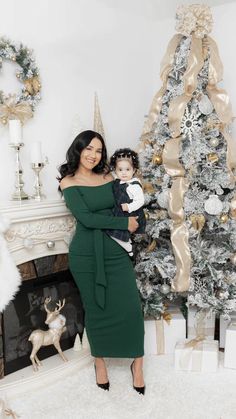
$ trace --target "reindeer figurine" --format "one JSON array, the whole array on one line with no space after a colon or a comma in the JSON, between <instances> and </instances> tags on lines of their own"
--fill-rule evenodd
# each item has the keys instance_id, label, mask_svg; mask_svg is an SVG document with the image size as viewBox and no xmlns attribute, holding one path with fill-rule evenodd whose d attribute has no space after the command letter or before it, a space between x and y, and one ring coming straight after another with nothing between
<instances>
[{"instance_id":1,"label":"reindeer figurine","mask_svg":"<svg viewBox=\"0 0 236 419\"><path fill-rule=\"evenodd\" d=\"M41 363L37 357L37 353L41 346L47 346L53 344L57 350L63 361L67 361L67 359L63 353L60 344L60 338L62 334L66 329L65 324L67 319L62 315L60 313L61 309L65 306L65 299L63 299L63 302L59 301L56 305L59 307L54 309L54 311L50 311L47 306L51 300L51 297L46 298L44 303L44 307L47 313L47 317L44 323L49 326L49 330L45 331L38 329L31 333L28 340L32 342L33 348L30 357L34 370L37 371L39 366L41 366Z\"/></svg>"}]
</instances>

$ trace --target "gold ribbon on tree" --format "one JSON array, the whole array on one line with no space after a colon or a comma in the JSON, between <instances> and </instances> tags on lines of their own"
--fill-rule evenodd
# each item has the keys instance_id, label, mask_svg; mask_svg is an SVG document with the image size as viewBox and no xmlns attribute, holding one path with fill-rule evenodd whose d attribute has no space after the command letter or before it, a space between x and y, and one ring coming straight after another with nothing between
<instances>
[{"instance_id":1,"label":"gold ribbon on tree","mask_svg":"<svg viewBox=\"0 0 236 419\"><path fill-rule=\"evenodd\" d=\"M185 223L185 216L183 206L184 195L188 189L189 184L185 176L185 170L179 161L181 134L181 122L187 105L197 87L197 76L204 63L202 44L202 40L193 35L188 59L188 63L186 71L183 77L184 87L184 93L171 101L169 108L169 126L172 138L166 142L163 152L163 163L166 171L173 179L172 185L169 196L169 207L168 211L173 223L171 229L171 240L176 263L176 274L172 284L172 290L175 292L183 292L189 290L190 282L191 256L188 241L188 229Z\"/></svg>"},{"instance_id":2,"label":"gold ribbon on tree","mask_svg":"<svg viewBox=\"0 0 236 419\"><path fill-rule=\"evenodd\" d=\"M20 120L22 124L27 120L33 116L33 113L30 105L25 102L16 103L16 96L14 95L10 95L9 97L5 99L4 103L0 104L0 118L2 122L2 123L6 124L7 123L9 119L16 119Z\"/></svg>"},{"instance_id":3,"label":"gold ribbon on tree","mask_svg":"<svg viewBox=\"0 0 236 419\"><path fill-rule=\"evenodd\" d=\"M161 64L160 76L163 83L162 87L156 94L153 99L149 113L147 118L145 122L141 138L145 141L145 137L151 133L153 124L154 124L161 109L163 96L166 90L167 81L169 73L172 68L174 60L174 55L177 47L182 37L183 36L179 34L175 34L172 38L169 43L165 54Z\"/></svg>"}]
</instances>

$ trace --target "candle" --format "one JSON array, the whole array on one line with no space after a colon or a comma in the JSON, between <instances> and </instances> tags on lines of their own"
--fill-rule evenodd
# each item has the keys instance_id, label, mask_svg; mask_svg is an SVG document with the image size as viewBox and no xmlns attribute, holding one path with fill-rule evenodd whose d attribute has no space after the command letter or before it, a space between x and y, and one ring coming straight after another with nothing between
<instances>
[{"instance_id":1,"label":"candle","mask_svg":"<svg viewBox=\"0 0 236 419\"><path fill-rule=\"evenodd\" d=\"M21 120L13 119L11 120L9 120L9 142L14 144L18 144L23 142L22 133L22 125L20 121Z\"/></svg>"},{"instance_id":2,"label":"candle","mask_svg":"<svg viewBox=\"0 0 236 419\"><path fill-rule=\"evenodd\" d=\"M42 159L41 142L37 141L39 142L33 142L31 145L31 162L36 164L41 163L42 163L43 159Z\"/></svg>"}]
</instances>

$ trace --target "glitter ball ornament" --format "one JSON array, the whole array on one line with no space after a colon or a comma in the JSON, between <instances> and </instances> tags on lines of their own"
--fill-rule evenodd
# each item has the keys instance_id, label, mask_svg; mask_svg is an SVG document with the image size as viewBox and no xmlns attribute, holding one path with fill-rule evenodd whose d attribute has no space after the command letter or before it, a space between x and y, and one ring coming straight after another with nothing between
<instances>
[{"instance_id":1,"label":"glitter ball ornament","mask_svg":"<svg viewBox=\"0 0 236 419\"><path fill-rule=\"evenodd\" d=\"M222 223L226 223L227 222L229 218L228 214L221 214L220 218L220 222Z\"/></svg>"},{"instance_id":2,"label":"glitter ball ornament","mask_svg":"<svg viewBox=\"0 0 236 419\"><path fill-rule=\"evenodd\" d=\"M217 147L219 144L219 139L216 137L212 137L211 139L210 137L209 144L213 147Z\"/></svg>"},{"instance_id":3,"label":"glitter ball ornament","mask_svg":"<svg viewBox=\"0 0 236 419\"><path fill-rule=\"evenodd\" d=\"M217 195L210 195L206 202L205 201L204 207L206 212L211 215L218 215L222 212L223 208L223 205L221 201Z\"/></svg>"},{"instance_id":4,"label":"glitter ball ornament","mask_svg":"<svg viewBox=\"0 0 236 419\"><path fill-rule=\"evenodd\" d=\"M207 160L212 163L218 162L219 158L218 154L216 153L209 153L207 156Z\"/></svg>"},{"instance_id":5,"label":"glitter ball ornament","mask_svg":"<svg viewBox=\"0 0 236 419\"><path fill-rule=\"evenodd\" d=\"M153 164L160 165L162 164L162 156L159 154L157 154L153 156L152 161Z\"/></svg>"},{"instance_id":6,"label":"glitter ball ornament","mask_svg":"<svg viewBox=\"0 0 236 419\"><path fill-rule=\"evenodd\" d=\"M161 285L160 289L161 293L166 295L167 294L170 292L171 288L168 284L165 283Z\"/></svg>"},{"instance_id":7,"label":"glitter ball ornament","mask_svg":"<svg viewBox=\"0 0 236 419\"><path fill-rule=\"evenodd\" d=\"M169 195L169 190L165 190L158 194L157 199L157 201L161 208L163 208L168 209Z\"/></svg>"},{"instance_id":8,"label":"glitter ball ornament","mask_svg":"<svg viewBox=\"0 0 236 419\"><path fill-rule=\"evenodd\" d=\"M198 105L199 109L202 114L207 115L211 114L213 110L213 106L207 95L202 95L201 99L200 100Z\"/></svg>"}]
</instances>

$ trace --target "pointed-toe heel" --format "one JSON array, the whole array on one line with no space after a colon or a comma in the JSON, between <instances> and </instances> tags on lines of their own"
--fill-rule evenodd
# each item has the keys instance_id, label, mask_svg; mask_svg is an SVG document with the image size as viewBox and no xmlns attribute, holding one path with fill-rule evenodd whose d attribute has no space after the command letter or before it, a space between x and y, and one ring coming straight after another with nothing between
<instances>
[{"instance_id":1,"label":"pointed-toe heel","mask_svg":"<svg viewBox=\"0 0 236 419\"><path fill-rule=\"evenodd\" d=\"M140 394L144 395L145 393L145 386L140 387L134 386L134 384L133 385L133 389ZM134 380L133 369L132 369L134 361L133 361L131 365L130 366L132 376L133 382L134 383Z\"/></svg>"},{"instance_id":2,"label":"pointed-toe heel","mask_svg":"<svg viewBox=\"0 0 236 419\"><path fill-rule=\"evenodd\" d=\"M109 381L105 383L98 383L97 380L96 369L96 365L94 364L95 371L96 381L97 386L102 389L105 390L109 391L110 384Z\"/></svg>"}]
</instances>

